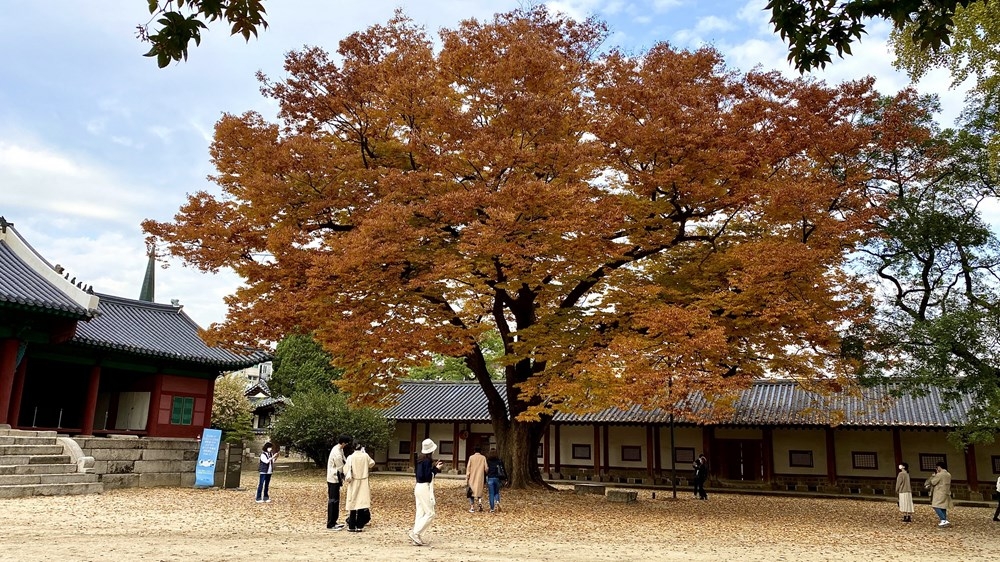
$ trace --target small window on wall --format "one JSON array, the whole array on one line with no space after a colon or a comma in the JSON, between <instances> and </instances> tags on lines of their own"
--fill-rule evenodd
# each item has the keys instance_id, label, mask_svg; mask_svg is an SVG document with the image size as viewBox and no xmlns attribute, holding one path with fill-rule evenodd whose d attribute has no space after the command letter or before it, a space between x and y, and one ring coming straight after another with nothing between
<instances>
[{"instance_id":1,"label":"small window on wall","mask_svg":"<svg viewBox=\"0 0 1000 562\"><path fill-rule=\"evenodd\" d=\"M623 445L621 448L621 457L622 461L641 461L642 459L641 446L635 446Z\"/></svg>"},{"instance_id":2,"label":"small window on wall","mask_svg":"<svg viewBox=\"0 0 1000 562\"><path fill-rule=\"evenodd\" d=\"M690 464L694 462L695 458L695 448L674 448L674 464Z\"/></svg>"},{"instance_id":3,"label":"small window on wall","mask_svg":"<svg viewBox=\"0 0 1000 562\"><path fill-rule=\"evenodd\" d=\"M991 456L991 460L992 472L995 474L1000 474L1000 456L996 455Z\"/></svg>"},{"instance_id":4,"label":"small window on wall","mask_svg":"<svg viewBox=\"0 0 1000 562\"><path fill-rule=\"evenodd\" d=\"M852 467L855 469L878 470L877 453L873 452L852 452Z\"/></svg>"},{"instance_id":5,"label":"small window on wall","mask_svg":"<svg viewBox=\"0 0 1000 562\"><path fill-rule=\"evenodd\" d=\"M454 452L454 441L440 441L438 452L442 455L452 455Z\"/></svg>"},{"instance_id":6,"label":"small window on wall","mask_svg":"<svg viewBox=\"0 0 1000 562\"><path fill-rule=\"evenodd\" d=\"M789 467L811 468L814 467L813 455L813 451L805 450L789 450Z\"/></svg>"},{"instance_id":7,"label":"small window on wall","mask_svg":"<svg viewBox=\"0 0 1000 562\"><path fill-rule=\"evenodd\" d=\"M192 425L194 397L188 397L174 396L172 404L171 419L170 423L174 425Z\"/></svg>"},{"instance_id":8,"label":"small window on wall","mask_svg":"<svg viewBox=\"0 0 1000 562\"><path fill-rule=\"evenodd\" d=\"M411 441L399 441L398 454L403 455L409 455L411 452Z\"/></svg>"},{"instance_id":9,"label":"small window on wall","mask_svg":"<svg viewBox=\"0 0 1000 562\"><path fill-rule=\"evenodd\" d=\"M919 460L920 470L933 472L936 468L936 464L939 462L946 463L946 454L931 454L919 453ZM995 467L995 473L996 471L996 465Z\"/></svg>"},{"instance_id":10,"label":"small window on wall","mask_svg":"<svg viewBox=\"0 0 1000 562\"><path fill-rule=\"evenodd\" d=\"M572 459L591 459L591 446L588 444L572 444Z\"/></svg>"}]
</instances>

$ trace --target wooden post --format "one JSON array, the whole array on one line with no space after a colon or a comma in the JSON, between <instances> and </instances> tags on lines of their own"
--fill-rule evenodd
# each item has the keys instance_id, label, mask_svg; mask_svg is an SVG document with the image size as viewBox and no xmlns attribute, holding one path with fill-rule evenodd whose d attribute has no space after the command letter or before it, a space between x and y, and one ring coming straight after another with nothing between
<instances>
[{"instance_id":1,"label":"wooden post","mask_svg":"<svg viewBox=\"0 0 1000 562\"><path fill-rule=\"evenodd\" d=\"M163 375L159 372L153 375L153 387L151 391L148 412L146 428L147 436L150 437L158 436L159 432L159 421L158 423L159 408L162 391Z\"/></svg>"},{"instance_id":2,"label":"wooden post","mask_svg":"<svg viewBox=\"0 0 1000 562\"><path fill-rule=\"evenodd\" d=\"M899 427L892 428L892 432L894 460L895 461L894 468L899 466L903 462L903 458L901 444L901 436Z\"/></svg>"},{"instance_id":3,"label":"wooden post","mask_svg":"<svg viewBox=\"0 0 1000 562\"><path fill-rule=\"evenodd\" d=\"M10 400L10 407L7 420L7 423L13 427L18 426L25 382L28 359L25 355L16 369Z\"/></svg>"},{"instance_id":4,"label":"wooden post","mask_svg":"<svg viewBox=\"0 0 1000 562\"><path fill-rule=\"evenodd\" d=\"M652 479L655 475L654 468L654 457L653 453L654 445L654 436L653 438L654 428L652 425L647 425L646 430L646 450L647 472L648 476Z\"/></svg>"},{"instance_id":5,"label":"wooden post","mask_svg":"<svg viewBox=\"0 0 1000 562\"><path fill-rule=\"evenodd\" d=\"M602 441L603 445L602 450L603 455L602 458L602 462L605 472L609 472L610 467L609 454L610 449L609 428L608 424L603 424L602 429L602 435L603 433Z\"/></svg>"},{"instance_id":6,"label":"wooden post","mask_svg":"<svg viewBox=\"0 0 1000 562\"><path fill-rule=\"evenodd\" d=\"M453 436L452 459L453 469L459 470L459 461L462 457L460 453L460 429L459 422L453 422Z\"/></svg>"},{"instance_id":7,"label":"wooden post","mask_svg":"<svg viewBox=\"0 0 1000 562\"><path fill-rule=\"evenodd\" d=\"M560 424L557 423L553 424L554 438L554 473L561 473L561 454L560 431Z\"/></svg>"},{"instance_id":8,"label":"wooden post","mask_svg":"<svg viewBox=\"0 0 1000 562\"><path fill-rule=\"evenodd\" d=\"M217 377L214 377L208 382L205 417L203 428L210 428L211 426L212 411L214 400L214 388L216 383Z\"/></svg>"},{"instance_id":9,"label":"wooden post","mask_svg":"<svg viewBox=\"0 0 1000 562\"><path fill-rule=\"evenodd\" d=\"M967 482L971 494L979 494L978 472L976 462L975 448L974 444L968 444L965 453L965 461L967 477ZM969 498L973 500L978 498Z\"/></svg>"},{"instance_id":10,"label":"wooden post","mask_svg":"<svg viewBox=\"0 0 1000 562\"><path fill-rule=\"evenodd\" d=\"M417 440L417 422L411 420L411 439L410 437L411 446L410 461L411 467L415 469L416 465L416 458L420 451L420 446Z\"/></svg>"},{"instance_id":11,"label":"wooden post","mask_svg":"<svg viewBox=\"0 0 1000 562\"><path fill-rule=\"evenodd\" d=\"M594 475L597 480L600 480L601 471L600 470L601 448L600 425L596 424L594 426L594 435L593 439L594 443L593 459L594 465Z\"/></svg>"},{"instance_id":12,"label":"wooden post","mask_svg":"<svg viewBox=\"0 0 1000 562\"><path fill-rule=\"evenodd\" d=\"M836 450L834 438L834 429L831 427L825 427L825 435L827 458L827 470L828 480L831 485L836 484L837 480L836 459Z\"/></svg>"},{"instance_id":13,"label":"wooden post","mask_svg":"<svg viewBox=\"0 0 1000 562\"><path fill-rule=\"evenodd\" d=\"M546 427L542 437L543 455L543 472L547 474L550 469L550 438L551 424L546 426Z\"/></svg>"},{"instance_id":14,"label":"wooden post","mask_svg":"<svg viewBox=\"0 0 1000 562\"><path fill-rule=\"evenodd\" d=\"M11 338L0 341L0 420L7 421L10 412L11 398L16 368L17 370L17 355L20 344L19 340Z\"/></svg>"},{"instance_id":15,"label":"wooden post","mask_svg":"<svg viewBox=\"0 0 1000 562\"><path fill-rule=\"evenodd\" d=\"M771 482L773 478L774 457L773 436L773 428L766 426L763 430L762 451L763 455L763 477L765 482Z\"/></svg>"},{"instance_id":16,"label":"wooden post","mask_svg":"<svg viewBox=\"0 0 1000 562\"><path fill-rule=\"evenodd\" d=\"M81 430L81 434L87 436L92 436L93 434L101 369L100 363L96 363L90 370L87 391L84 403L83 412L83 417Z\"/></svg>"}]
</instances>

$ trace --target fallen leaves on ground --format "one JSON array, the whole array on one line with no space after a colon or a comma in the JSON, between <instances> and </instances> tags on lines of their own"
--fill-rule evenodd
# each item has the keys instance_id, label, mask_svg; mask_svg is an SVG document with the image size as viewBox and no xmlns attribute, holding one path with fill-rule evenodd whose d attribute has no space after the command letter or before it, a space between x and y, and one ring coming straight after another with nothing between
<instances>
[{"instance_id":1,"label":"fallen leaves on ground","mask_svg":"<svg viewBox=\"0 0 1000 562\"><path fill-rule=\"evenodd\" d=\"M675 500L668 491L639 490L636 504L610 503L601 495L576 495L568 485L551 492L503 489L500 513L468 512L464 478L439 476L436 483L437 517L425 535L430 547L412 547L404 534L414 521L413 476L378 472L372 476L372 521L363 534L326 531L326 487L324 470L276 473L271 484L271 504L254 503L256 474L244 473L242 490L170 488L112 490L99 495L25 498L4 501L5 532L0 537L0 560L194 560L247 560L265 548L268 560L318 560L359 553L371 560L631 560L831 560L876 562L894 560L993 560L1000 545L1000 523L991 522L992 509L956 507L950 518L954 527L938 530L932 508L919 504L915 523L901 523L894 502L712 494L708 502L692 499L688 490L679 491Z\"/></svg>"}]
</instances>

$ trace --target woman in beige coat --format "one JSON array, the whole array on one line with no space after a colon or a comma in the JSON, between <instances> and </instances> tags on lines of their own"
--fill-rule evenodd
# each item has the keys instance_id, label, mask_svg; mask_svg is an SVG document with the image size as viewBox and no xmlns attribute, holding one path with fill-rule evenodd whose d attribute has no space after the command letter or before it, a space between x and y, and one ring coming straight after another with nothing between
<instances>
[{"instance_id":1,"label":"woman in beige coat","mask_svg":"<svg viewBox=\"0 0 1000 562\"><path fill-rule=\"evenodd\" d=\"M904 462L898 466L899 471L896 482L896 492L898 496L898 503L900 511L903 515L902 522L911 522L914 509L912 497L911 479L908 470L908 463Z\"/></svg>"},{"instance_id":2,"label":"woman in beige coat","mask_svg":"<svg viewBox=\"0 0 1000 562\"><path fill-rule=\"evenodd\" d=\"M468 496L470 503L470 512L475 512L475 503L478 499L479 511L483 512L483 497L484 485L486 481L487 461L486 457L481 454L481 447L476 446L474 450L474 454L469 457L467 464L467 484L469 492Z\"/></svg>"},{"instance_id":3,"label":"woman in beige coat","mask_svg":"<svg viewBox=\"0 0 1000 562\"><path fill-rule=\"evenodd\" d=\"M375 465L375 461L369 456L361 445L356 443L354 447L354 452L349 455L345 462L344 472L347 488L345 506L349 513L347 520L348 530L352 532L361 532L366 524L370 521L370 510L371 500L369 478L369 470Z\"/></svg>"},{"instance_id":4,"label":"woman in beige coat","mask_svg":"<svg viewBox=\"0 0 1000 562\"><path fill-rule=\"evenodd\" d=\"M952 477L946 468L943 462L936 463L935 473L925 481L925 488L931 489L931 505L934 509L940 520L939 527L946 527L951 524L947 517L947 511L952 507L951 488Z\"/></svg>"}]
</instances>

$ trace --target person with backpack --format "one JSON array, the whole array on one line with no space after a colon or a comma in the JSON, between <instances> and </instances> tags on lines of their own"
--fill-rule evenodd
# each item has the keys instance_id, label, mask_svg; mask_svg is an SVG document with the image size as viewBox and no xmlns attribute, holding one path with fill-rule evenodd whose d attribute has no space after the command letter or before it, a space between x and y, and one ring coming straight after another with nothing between
<instances>
[{"instance_id":1,"label":"person with backpack","mask_svg":"<svg viewBox=\"0 0 1000 562\"><path fill-rule=\"evenodd\" d=\"M496 513L500 508L500 490L507 480L507 474L503 462L499 457L496 449L491 449L487 461L487 467L486 476L490 509L490 513Z\"/></svg>"}]
</instances>

